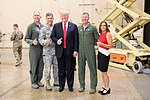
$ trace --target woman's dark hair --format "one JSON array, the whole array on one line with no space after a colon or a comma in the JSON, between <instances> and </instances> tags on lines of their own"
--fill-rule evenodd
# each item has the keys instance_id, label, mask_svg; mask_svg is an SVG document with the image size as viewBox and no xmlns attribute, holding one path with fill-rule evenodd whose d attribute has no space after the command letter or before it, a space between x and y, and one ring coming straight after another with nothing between
<instances>
[{"instance_id":1,"label":"woman's dark hair","mask_svg":"<svg viewBox=\"0 0 150 100\"><path fill-rule=\"evenodd\" d=\"M102 23L105 23L106 27L106 31L109 32L110 32L109 27L108 29L108 25L106 21L102 21L99 26L99 31L100 35L102 32L101 27Z\"/></svg>"}]
</instances>

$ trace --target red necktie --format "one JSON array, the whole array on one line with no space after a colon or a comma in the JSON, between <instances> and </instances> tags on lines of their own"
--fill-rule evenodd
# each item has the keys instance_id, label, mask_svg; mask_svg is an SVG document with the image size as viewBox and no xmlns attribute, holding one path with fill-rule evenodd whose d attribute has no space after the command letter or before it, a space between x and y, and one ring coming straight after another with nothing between
<instances>
[{"instance_id":1,"label":"red necktie","mask_svg":"<svg viewBox=\"0 0 150 100\"><path fill-rule=\"evenodd\" d=\"M64 24L64 31L63 29L64 35L64 47L66 50L66 24Z\"/></svg>"}]
</instances>

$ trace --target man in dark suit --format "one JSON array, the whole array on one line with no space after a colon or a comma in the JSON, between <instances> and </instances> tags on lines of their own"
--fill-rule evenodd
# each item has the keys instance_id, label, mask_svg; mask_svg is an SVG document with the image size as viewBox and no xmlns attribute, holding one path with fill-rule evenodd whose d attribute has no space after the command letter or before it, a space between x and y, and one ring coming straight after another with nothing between
<instances>
[{"instance_id":1,"label":"man in dark suit","mask_svg":"<svg viewBox=\"0 0 150 100\"><path fill-rule=\"evenodd\" d=\"M65 83L66 78L67 80L67 84L70 92L73 92L74 76L75 62L74 64L75 58L78 54L79 43L79 39L77 25L74 24L68 21L69 17L69 11L65 10L61 10L63 11L60 11L60 17L62 21L58 23L54 24L54 25L51 37L52 39L56 44L55 48L56 56L58 61L59 83L60 87L59 88L59 92L62 92L64 89Z\"/></svg>"}]
</instances>

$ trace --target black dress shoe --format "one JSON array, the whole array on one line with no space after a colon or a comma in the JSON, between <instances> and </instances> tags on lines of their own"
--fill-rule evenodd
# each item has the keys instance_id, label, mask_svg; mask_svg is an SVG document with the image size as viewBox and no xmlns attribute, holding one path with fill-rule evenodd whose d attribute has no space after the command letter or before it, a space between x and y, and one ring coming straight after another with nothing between
<instances>
[{"instance_id":1,"label":"black dress shoe","mask_svg":"<svg viewBox=\"0 0 150 100\"><path fill-rule=\"evenodd\" d=\"M98 93L102 93L105 89L103 86L102 89L98 91Z\"/></svg>"},{"instance_id":2,"label":"black dress shoe","mask_svg":"<svg viewBox=\"0 0 150 100\"><path fill-rule=\"evenodd\" d=\"M60 85L58 84L54 84L53 83L54 87L58 87Z\"/></svg>"},{"instance_id":3,"label":"black dress shoe","mask_svg":"<svg viewBox=\"0 0 150 100\"><path fill-rule=\"evenodd\" d=\"M71 88L69 90L70 92L74 92L72 91L75 89Z\"/></svg>"},{"instance_id":4,"label":"black dress shoe","mask_svg":"<svg viewBox=\"0 0 150 100\"><path fill-rule=\"evenodd\" d=\"M108 90L104 89L104 90L101 94L101 95L105 95L110 94L111 89L109 88Z\"/></svg>"},{"instance_id":5,"label":"black dress shoe","mask_svg":"<svg viewBox=\"0 0 150 100\"><path fill-rule=\"evenodd\" d=\"M62 92L64 89L65 88L59 88L59 92Z\"/></svg>"}]
</instances>

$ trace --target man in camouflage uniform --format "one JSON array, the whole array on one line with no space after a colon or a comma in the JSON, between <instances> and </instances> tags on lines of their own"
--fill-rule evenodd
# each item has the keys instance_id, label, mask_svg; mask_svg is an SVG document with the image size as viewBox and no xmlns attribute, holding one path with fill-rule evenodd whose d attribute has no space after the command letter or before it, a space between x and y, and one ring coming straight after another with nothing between
<instances>
[{"instance_id":1,"label":"man in camouflage uniform","mask_svg":"<svg viewBox=\"0 0 150 100\"><path fill-rule=\"evenodd\" d=\"M23 32L18 29L18 24L14 24L13 27L14 30L11 36L10 40L13 41L13 51L16 61L16 66L20 65L22 63L21 59L22 61L22 42L23 36Z\"/></svg>"},{"instance_id":2,"label":"man in camouflage uniform","mask_svg":"<svg viewBox=\"0 0 150 100\"><path fill-rule=\"evenodd\" d=\"M2 34L0 30L0 44L2 40ZM0 53L0 57L1 59L1 55ZM1 65L1 61L0 63Z\"/></svg>"},{"instance_id":3,"label":"man in camouflage uniform","mask_svg":"<svg viewBox=\"0 0 150 100\"><path fill-rule=\"evenodd\" d=\"M2 34L0 30L0 43L2 40Z\"/></svg>"},{"instance_id":4,"label":"man in camouflage uniform","mask_svg":"<svg viewBox=\"0 0 150 100\"><path fill-rule=\"evenodd\" d=\"M51 67L53 63L53 72L54 82L54 86L58 86L58 64L57 59L55 55L55 44L51 39L50 37L52 32L53 24L53 19L54 21L53 14L51 13L47 13L46 15L46 19L47 23L46 26L41 29L39 37L39 41L42 46L43 44L43 59L45 67L45 74L46 86L46 90L50 90L51 92L52 88L50 82L51 77L50 73L51 75Z\"/></svg>"}]
</instances>

